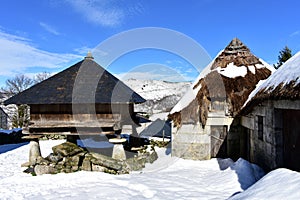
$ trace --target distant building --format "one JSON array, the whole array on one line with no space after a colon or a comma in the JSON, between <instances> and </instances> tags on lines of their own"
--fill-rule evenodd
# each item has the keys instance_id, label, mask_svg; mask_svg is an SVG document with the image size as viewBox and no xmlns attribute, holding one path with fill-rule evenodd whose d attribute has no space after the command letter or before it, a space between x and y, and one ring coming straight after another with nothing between
<instances>
[{"instance_id":1,"label":"distant building","mask_svg":"<svg viewBox=\"0 0 300 200\"><path fill-rule=\"evenodd\" d=\"M190 90L177 104L171 111L169 117L172 121L173 125L172 136L172 156L198 160L209 159L213 157L225 157L229 156L235 158L240 157L240 148L238 138L239 131L238 126L239 122L234 120L248 98L249 94L254 90L259 82L269 77L274 70L274 68L252 54L248 48L239 39L235 38L230 43L224 50L220 52L217 56L201 73Z\"/></svg>"},{"instance_id":2,"label":"distant building","mask_svg":"<svg viewBox=\"0 0 300 200\"><path fill-rule=\"evenodd\" d=\"M0 107L0 128L3 129L8 129L8 116L6 112Z\"/></svg>"},{"instance_id":3,"label":"distant building","mask_svg":"<svg viewBox=\"0 0 300 200\"><path fill-rule=\"evenodd\" d=\"M80 135L109 134L120 133L123 125L135 125L136 119L133 105L145 102L143 98L95 62L90 52L83 60L55 75L10 98L3 103L6 104L26 104L30 106L30 124L27 131L31 134L49 134Z\"/></svg>"},{"instance_id":4,"label":"distant building","mask_svg":"<svg viewBox=\"0 0 300 200\"><path fill-rule=\"evenodd\" d=\"M242 134L240 136L240 140L245 142L240 144L242 149L246 152L245 156L251 161L258 164L268 170L271 170L279 167L283 167L295 170L300 171L300 52L299 52L291 58L285 63L262 84L253 92L247 104L241 113Z\"/></svg>"}]
</instances>

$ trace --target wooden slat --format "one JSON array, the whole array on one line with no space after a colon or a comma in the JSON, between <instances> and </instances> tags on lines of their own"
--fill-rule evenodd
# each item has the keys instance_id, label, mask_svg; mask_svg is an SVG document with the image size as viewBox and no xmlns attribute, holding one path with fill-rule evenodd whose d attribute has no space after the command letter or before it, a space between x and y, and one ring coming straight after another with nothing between
<instances>
[{"instance_id":1,"label":"wooden slat","mask_svg":"<svg viewBox=\"0 0 300 200\"><path fill-rule=\"evenodd\" d=\"M108 121L90 121L76 122L54 121L31 121L31 126L30 124L29 128L55 128L74 127L96 127L112 127L118 122L106 120Z\"/></svg>"},{"instance_id":2,"label":"wooden slat","mask_svg":"<svg viewBox=\"0 0 300 200\"><path fill-rule=\"evenodd\" d=\"M31 133L27 132L29 133L24 133L22 134L29 135L40 135L38 136L43 135L97 135L101 134L108 135L113 135L116 133L113 131L104 131L100 132L89 132L83 133L63 132L45 132Z\"/></svg>"}]
</instances>

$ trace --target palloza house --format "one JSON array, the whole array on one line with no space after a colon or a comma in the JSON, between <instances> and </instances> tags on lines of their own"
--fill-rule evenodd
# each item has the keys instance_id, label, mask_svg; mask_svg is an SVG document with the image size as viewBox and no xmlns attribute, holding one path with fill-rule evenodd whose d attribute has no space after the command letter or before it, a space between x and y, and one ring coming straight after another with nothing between
<instances>
[{"instance_id":1,"label":"palloza house","mask_svg":"<svg viewBox=\"0 0 300 200\"><path fill-rule=\"evenodd\" d=\"M243 140L247 142L243 145L240 146L246 150L246 155L250 161L258 164L268 170L272 170L276 168L283 167L295 170L300 171L300 51L286 62L264 82L261 83L251 94L244 108L241 113L241 121Z\"/></svg>"},{"instance_id":2,"label":"palloza house","mask_svg":"<svg viewBox=\"0 0 300 200\"><path fill-rule=\"evenodd\" d=\"M238 158L241 154L240 149L239 133L238 121L234 120L238 114L251 93L259 82L269 77L275 69L261 59L252 54L248 47L242 43L239 39L234 38L225 49L221 51L205 69L201 73L190 89L170 112L169 119L172 120L173 127L172 132L172 156L196 160L209 159L212 157L227 157Z\"/></svg>"},{"instance_id":3,"label":"palloza house","mask_svg":"<svg viewBox=\"0 0 300 200\"><path fill-rule=\"evenodd\" d=\"M109 134L120 133L123 125L134 125L138 122L134 110L134 104L145 103L145 99L143 98L106 70L96 63L90 52L88 55L81 61L53 76L12 97L4 102L6 104L26 104L30 106L30 124L26 132L31 135L40 134L49 134L80 135Z\"/></svg>"}]
</instances>

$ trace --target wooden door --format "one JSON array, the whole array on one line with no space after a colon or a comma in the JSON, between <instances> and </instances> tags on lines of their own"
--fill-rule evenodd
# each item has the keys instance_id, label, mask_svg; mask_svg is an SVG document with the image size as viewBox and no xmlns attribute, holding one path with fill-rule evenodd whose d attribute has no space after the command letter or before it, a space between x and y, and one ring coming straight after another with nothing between
<instances>
[{"instance_id":1,"label":"wooden door","mask_svg":"<svg viewBox=\"0 0 300 200\"><path fill-rule=\"evenodd\" d=\"M225 157L227 156L226 139L225 139L227 135L227 126L211 126L211 157Z\"/></svg>"},{"instance_id":2,"label":"wooden door","mask_svg":"<svg viewBox=\"0 0 300 200\"><path fill-rule=\"evenodd\" d=\"M284 149L284 153L283 151L284 156L283 161L284 159L284 167L288 168L293 170L300 171L300 110L283 110L283 131Z\"/></svg>"}]
</instances>

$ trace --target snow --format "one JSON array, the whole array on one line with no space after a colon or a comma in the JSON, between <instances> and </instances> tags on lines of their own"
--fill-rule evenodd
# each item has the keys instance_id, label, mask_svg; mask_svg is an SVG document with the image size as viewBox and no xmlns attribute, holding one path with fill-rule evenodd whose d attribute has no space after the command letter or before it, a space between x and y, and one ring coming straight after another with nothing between
<instances>
[{"instance_id":1,"label":"snow","mask_svg":"<svg viewBox=\"0 0 300 200\"><path fill-rule=\"evenodd\" d=\"M261 88L261 87L264 83L264 81L265 83L267 79L263 80L261 80L257 83L256 88L252 91L248 97L248 98L245 102L243 106L244 108L248 103L255 95Z\"/></svg>"},{"instance_id":2,"label":"snow","mask_svg":"<svg viewBox=\"0 0 300 200\"><path fill-rule=\"evenodd\" d=\"M160 100L167 96L172 95L182 95L186 90L186 89L190 84L190 82L169 82L158 80L145 80L130 79L122 81L140 95L147 100Z\"/></svg>"},{"instance_id":3,"label":"snow","mask_svg":"<svg viewBox=\"0 0 300 200\"><path fill-rule=\"evenodd\" d=\"M253 185L247 190L232 197L230 200L241 199L253 200L260 199L300 199L300 173L296 172L286 169L281 168L270 172L265 176Z\"/></svg>"},{"instance_id":4,"label":"snow","mask_svg":"<svg viewBox=\"0 0 300 200\"><path fill-rule=\"evenodd\" d=\"M213 65L214 61L224 50L223 50L221 51L220 51L213 61L208 64L201 72L197 78L193 83L186 91L182 97L178 102L172 109L170 112L170 114L172 114L180 111L185 108L195 99L197 94L201 88L201 85L199 85L196 87L195 87L199 82L204 77L211 72L212 72L211 67Z\"/></svg>"},{"instance_id":5,"label":"snow","mask_svg":"<svg viewBox=\"0 0 300 200\"><path fill-rule=\"evenodd\" d=\"M282 83L285 85L291 82L292 81L296 81L295 84L296 85L300 83L300 51L282 65L278 70L277 69L274 73L274 67L273 69L273 73L268 79L260 81L257 85L255 90L252 91L244 105L245 106L259 91L263 91L271 90L268 92L272 92L276 87Z\"/></svg>"},{"instance_id":6,"label":"snow","mask_svg":"<svg viewBox=\"0 0 300 200\"><path fill-rule=\"evenodd\" d=\"M195 89L194 89L191 87L188 89L186 93L180 100L172 109L170 113L171 114L181 111L181 110L189 105L196 97L196 96L201 88L201 86L199 86Z\"/></svg>"},{"instance_id":7,"label":"snow","mask_svg":"<svg viewBox=\"0 0 300 200\"><path fill-rule=\"evenodd\" d=\"M147 100L147 102L139 105L135 105L135 111L140 112L146 112L150 114L163 112L168 111L176 105L176 104L186 92L191 85L191 82L168 82L160 80L145 80L130 79L122 81L140 95Z\"/></svg>"},{"instance_id":8,"label":"snow","mask_svg":"<svg viewBox=\"0 0 300 200\"><path fill-rule=\"evenodd\" d=\"M262 87L266 88L267 89L272 86L273 86L274 89L280 84L282 83L287 84L294 80L295 80L297 85L298 84L300 83L299 75L300 77L300 50L299 52L283 64L268 80Z\"/></svg>"},{"instance_id":9,"label":"snow","mask_svg":"<svg viewBox=\"0 0 300 200\"><path fill-rule=\"evenodd\" d=\"M249 66L248 67L249 71L254 74L256 73L255 66L251 65Z\"/></svg>"},{"instance_id":10,"label":"snow","mask_svg":"<svg viewBox=\"0 0 300 200\"><path fill-rule=\"evenodd\" d=\"M109 142L107 138L105 137L106 140L102 141L96 141L90 138L80 139L82 140L77 140L77 145L82 147L93 148L113 148L113 144Z\"/></svg>"},{"instance_id":11,"label":"snow","mask_svg":"<svg viewBox=\"0 0 300 200\"><path fill-rule=\"evenodd\" d=\"M17 128L9 130L7 130L2 129L1 128L0 133L7 134L9 135L10 134L19 132L23 129Z\"/></svg>"},{"instance_id":12,"label":"snow","mask_svg":"<svg viewBox=\"0 0 300 200\"><path fill-rule=\"evenodd\" d=\"M237 66L232 62L228 64L225 68L218 67L212 71L211 68L216 59L221 55L224 50L221 50L211 63L207 65L197 78L196 80L189 89L180 100L173 108L170 113L171 114L178 112L182 110L188 106L196 97L197 94L201 87L201 85L199 85L195 89L195 87L199 82L199 81L211 72L216 71L220 74L226 77L231 78L241 77L245 77L249 71L254 74L256 73L256 69L266 68L273 72L275 71L275 69L267 63L261 59L259 59L262 64L255 64L255 66Z\"/></svg>"},{"instance_id":13,"label":"snow","mask_svg":"<svg viewBox=\"0 0 300 200\"><path fill-rule=\"evenodd\" d=\"M226 77L230 78L241 77L245 77L247 73L247 67L245 66L238 66L234 65L233 61L232 63L230 63L225 67L227 68L223 68L219 67L217 69L219 73Z\"/></svg>"},{"instance_id":14,"label":"snow","mask_svg":"<svg viewBox=\"0 0 300 200\"><path fill-rule=\"evenodd\" d=\"M214 159L203 161L199 161L185 160L170 156L170 149L157 148L159 159L152 164L147 164L144 170L125 175L112 175L99 172L87 172L83 171L67 174L62 173L54 175L31 176L22 172L21 164L27 161L29 146L27 143L12 150L0 154L0 189L1 199L123 199L121 200L131 199L226 199L235 194L243 191L257 181L261 175L261 169L256 166L242 159L234 162L230 159ZM51 147L65 141L53 141L40 141L41 149L44 157L51 152Z\"/></svg>"},{"instance_id":15,"label":"snow","mask_svg":"<svg viewBox=\"0 0 300 200\"><path fill-rule=\"evenodd\" d=\"M263 60L259 58L259 61L263 64L257 64L255 65L257 69L266 68L271 71L271 73L275 72L277 70L275 68Z\"/></svg>"},{"instance_id":16,"label":"snow","mask_svg":"<svg viewBox=\"0 0 300 200\"><path fill-rule=\"evenodd\" d=\"M197 78L193 84L193 88L196 84L198 84L199 81L211 72L212 72L211 68L214 63L216 59L217 58L222 54L225 49L224 49L222 50L221 50L213 60L202 70L200 74Z\"/></svg>"}]
</instances>

